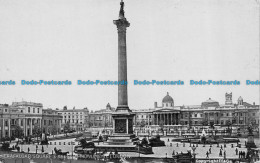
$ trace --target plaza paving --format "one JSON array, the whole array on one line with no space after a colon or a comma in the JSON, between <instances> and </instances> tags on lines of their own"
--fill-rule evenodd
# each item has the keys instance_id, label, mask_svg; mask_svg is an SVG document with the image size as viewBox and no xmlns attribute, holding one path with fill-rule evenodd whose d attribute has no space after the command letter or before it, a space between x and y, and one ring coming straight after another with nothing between
<instances>
[{"instance_id":1,"label":"plaza paving","mask_svg":"<svg viewBox=\"0 0 260 163\"><path fill-rule=\"evenodd\" d=\"M140 157L155 157L159 158L172 157L173 149L175 152L182 153L180 152L186 153L188 149L189 150L193 151L192 150L189 143L185 143L185 147L183 147L183 143L178 142L178 148L177 146L177 142L171 142L171 138L169 137L170 141L168 143L168 137L165 137L160 140L164 140L166 145L165 147L154 147L153 150L154 154L145 155L141 154L140 153ZM47 153L52 154L52 151L54 154L54 148L60 149L64 152L69 152L69 155L71 155L75 145L76 145L77 145L77 141L74 145L71 145L71 142L75 142L75 138L70 139L50 141L52 145L43 145L44 151L43 153ZM231 144L227 144L225 149L223 144L222 143L223 148L223 152L226 151L226 157L229 158L238 158L238 155L236 155L235 150L237 148L235 142L234 144L234 148L231 148ZM196 149L195 153L197 158L206 158L206 153L209 149L211 145L206 145L204 148L203 145L199 145ZM220 159L224 157L219 157L219 155L220 147L217 147L217 145L212 145L211 150L212 154L209 154L209 158L216 158ZM30 153L36 153L36 144L31 144L29 145L23 145L22 144L21 149L27 153L28 151L28 146L30 149ZM139 153L129 152L121 152L121 155L122 154L129 157L139 157ZM239 151L246 151L245 144L246 139L240 139L241 148L238 148ZM38 145L38 148L37 153L42 153L42 145ZM260 146L260 140L255 138L255 142L258 147ZM73 153L74 157L77 154ZM56 145L54 145L54 142L56 142ZM172 143L172 146L170 146L170 143Z\"/></svg>"}]
</instances>

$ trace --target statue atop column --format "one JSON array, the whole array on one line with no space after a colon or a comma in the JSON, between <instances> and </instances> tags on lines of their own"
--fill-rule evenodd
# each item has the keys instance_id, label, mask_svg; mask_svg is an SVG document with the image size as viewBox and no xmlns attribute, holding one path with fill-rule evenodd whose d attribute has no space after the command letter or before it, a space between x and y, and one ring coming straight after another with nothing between
<instances>
[{"instance_id":1,"label":"statue atop column","mask_svg":"<svg viewBox=\"0 0 260 163\"><path fill-rule=\"evenodd\" d=\"M125 18L124 15L124 2L122 0L120 3L121 8L120 9L119 15L119 19L124 19Z\"/></svg>"}]
</instances>

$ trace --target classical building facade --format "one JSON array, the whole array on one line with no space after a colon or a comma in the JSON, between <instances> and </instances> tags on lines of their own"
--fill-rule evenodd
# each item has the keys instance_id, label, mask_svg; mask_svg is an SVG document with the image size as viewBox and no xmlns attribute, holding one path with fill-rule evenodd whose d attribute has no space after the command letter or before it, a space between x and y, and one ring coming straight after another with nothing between
<instances>
[{"instance_id":1,"label":"classical building facade","mask_svg":"<svg viewBox=\"0 0 260 163\"><path fill-rule=\"evenodd\" d=\"M49 116L49 112L44 114L43 109L43 105L40 103L21 101L23 102L13 102L12 105L4 104L5 105L0 105L0 138L6 137L10 137L14 136L18 125L22 130L21 136L29 136L34 135L34 130L37 126L42 132L44 119ZM53 116L52 115L52 119L58 127L61 123L61 119L62 117L57 115ZM49 111L52 109L48 109Z\"/></svg>"},{"instance_id":2,"label":"classical building facade","mask_svg":"<svg viewBox=\"0 0 260 163\"><path fill-rule=\"evenodd\" d=\"M16 123L23 127L25 136L32 135L33 135L33 128L34 128L36 124L40 126L42 125L42 112L43 106L41 103L37 103L31 102L21 101L23 102L13 102L11 107L15 107L19 110L17 111L21 113L25 116L22 118L18 118L17 120L19 121ZM12 110L11 108L10 110ZM21 125L22 124L24 125Z\"/></svg>"},{"instance_id":3,"label":"classical building facade","mask_svg":"<svg viewBox=\"0 0 260 163\"><path fill-rule=\"evenodd\" d=\"M43 133L47 133L53 135L60 133L61 133L61 129L62 119L63 118L59 113L57 109L55 110L53 110L49 108L47 109L43 109L42 120L42 127Z\"/></svg>"},{"instance_id":4,"label":"classical building facade","mask_svg":"<svg viewBox=\"0 0 260 163\"><path fill-rule=\"evenodd\" d=\"M153 126L159 126L161 125L170 127L173 126L185 125L189 127L194 126L210 125L229 126L231 125L241 127L245 127L251 124L259 125L259 105L251 104L244 102L241 96L238 99L236 103L233 103L232 98L232 93L225 93L225 100L226 98L225 104L221 104L217 101L213 100L210 98L199 105L192 105L174 106L174 101L172 97L168 94L163 98L161 107L158 106L156 101L153 108L149 109L137 110L133 110L134 114L135 112L134 124L136 127L144 125Z\"/></svg>"},{"instance_id":5,"label":"classical building facade","mask_svg":"<svg viewBox=\"0 0 260 163\"><path fill-rule=\"evenodd\" d=\"M71 130L72 131L84 131L87 126L89 119L89 112L88 108L78 109L75 108L75 107L72 109L67 109L67 106L64 106L63 110L57 110L58 114L62 116L61 132L62 131L63 133L64 127L68 122Z\"/></svg>"},{"instance_id":6,"label":"classical building facade","mask_svg":"<svg viewBox=\"0 0 260 163\"><path fill-rule=\"evenodd\" d=\"M89 114L89 118L88 127L100 127L105 128L105 127L109 128L113 127L113 123L112 114L115 110L115 108L111 107L109 103L106 105L106 109L102 109L94 112L92 112Z\"/></svg>"}]
</instances>

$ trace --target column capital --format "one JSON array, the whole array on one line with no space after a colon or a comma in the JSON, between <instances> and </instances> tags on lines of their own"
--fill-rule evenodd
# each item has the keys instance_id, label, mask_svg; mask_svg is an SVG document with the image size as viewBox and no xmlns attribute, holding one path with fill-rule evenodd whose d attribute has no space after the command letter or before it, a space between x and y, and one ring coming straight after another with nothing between
<instances>
[{"instance_id":1,"label":"column capital","mask_svg":"<svg viewBox=\"0 0 260 163\"><path fill-rule=\"evenodd\" d=\"M130 24L125 18L123 19L114 20L113 22L117 27L119 33L122 32L126 32L126 28L130 26Z\"/></svg>"}]
</instances>

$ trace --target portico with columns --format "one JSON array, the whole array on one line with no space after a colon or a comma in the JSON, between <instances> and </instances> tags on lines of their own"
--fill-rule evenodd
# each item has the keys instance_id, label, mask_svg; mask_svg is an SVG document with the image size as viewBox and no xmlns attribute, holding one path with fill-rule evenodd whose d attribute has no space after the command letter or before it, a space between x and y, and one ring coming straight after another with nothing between
<instances>
[{"instance_id":1,"label":"portico with columns","mask_svg":"<svg viewBox=\"0 0 260 163\"><path fill-rule=\"evenodd\" d=\"M180 112L178 111L177 111L170 109L163 109L155 111L153 113L154 116L153 125L162 125L160 124L167 125L179 125L179 118L180 120L179 116Z\"/></svg>"}]
</instances>

